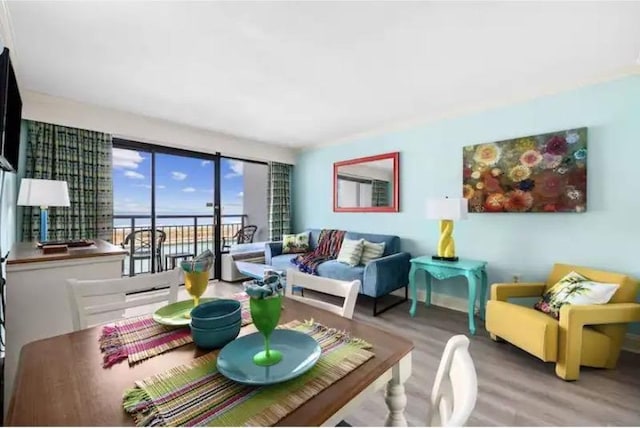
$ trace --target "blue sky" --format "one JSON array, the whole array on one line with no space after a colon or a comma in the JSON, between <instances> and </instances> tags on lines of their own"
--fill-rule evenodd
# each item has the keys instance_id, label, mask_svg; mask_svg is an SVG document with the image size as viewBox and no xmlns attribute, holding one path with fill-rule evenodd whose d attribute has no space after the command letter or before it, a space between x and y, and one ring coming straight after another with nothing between
<instances>
[{"instance_id":1,"label":"blue sky","mask_svg":"<svg viewBox=\"0 0 640 428\"><path fill-rule=\"evenodd\" d=\"M206 207L206 202L213 202L213 187L214 167L213 162L198 159L157 153L156 158L156 214L210 214L212 209ZM147 153L114 148L113 157L114 214L150 214L151 198L151 155ZM240 214L243 210L243 163L238 161L221 158L222 180L221 186L222 214Z\"/></svg>"}]
</instances>

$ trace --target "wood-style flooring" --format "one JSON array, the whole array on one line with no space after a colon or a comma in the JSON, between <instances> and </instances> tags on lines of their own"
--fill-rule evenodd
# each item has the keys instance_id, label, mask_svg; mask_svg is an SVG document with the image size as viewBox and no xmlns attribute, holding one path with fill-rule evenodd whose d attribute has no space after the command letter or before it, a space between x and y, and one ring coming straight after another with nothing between
<instances>
[{"instance_id":1,"label":"wood-style flooring","mask_svg":"<svg viewBox=\"0 0 640 428\"><path fill-rule=\"evenodd\" d=\"M582 368L579 381L566 382L556 377L553 363L545 363L510 344L492 342L481 321L477 320L478 331L475 336L468 335L467 314L435 306L427 307L419 303L415 318L409 316L409 302L404 303L376 317L372 317L373 300L363 296L359 296L354 318L374 325L412 340L414 344L412 375L406 385L407 403L406 415L409 426L425 426L427 401L446 341L453 335L464 334L471 338L470 350L477 371L479 391L476 407L467 425L474 426L640 426L640 355L623 351L616 370ZM381 426L384 422L387 410L381 393L365 403L345 420L355 426ZM228 295L241 289L239 284L215 283L216 294Z\"/></svg>"}]
</instances>

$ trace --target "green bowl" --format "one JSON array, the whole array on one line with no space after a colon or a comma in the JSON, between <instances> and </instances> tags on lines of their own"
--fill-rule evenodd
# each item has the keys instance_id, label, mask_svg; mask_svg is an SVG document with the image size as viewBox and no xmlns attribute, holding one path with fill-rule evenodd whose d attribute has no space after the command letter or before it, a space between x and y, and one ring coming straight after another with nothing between
<instances>
[{"instance_id":1,"label":"green bowl","mask_svg":"<svg viewBox=\"0 0 640 428\"><path fill-rule=\"evenodd\" d=\"M215 329L224 327L241 321L241 302L231 299L218 299L206 303L202 303L191 311L191 326L201 329Z\"/></svg>"},{"instance_id":2,"label":"green bowl","mask_svg":"<svg viewBox=\"0 0 640 428\"><path fill-rule=\"evenodd\" d=\"M205 349L214 349L221 348L228 343L234 340L239 334L241 327L241 321L222 327L214 329L204 329L192 326L191 324L191 331L194 343L200 348Z\"/></svg>"}]
</instances>

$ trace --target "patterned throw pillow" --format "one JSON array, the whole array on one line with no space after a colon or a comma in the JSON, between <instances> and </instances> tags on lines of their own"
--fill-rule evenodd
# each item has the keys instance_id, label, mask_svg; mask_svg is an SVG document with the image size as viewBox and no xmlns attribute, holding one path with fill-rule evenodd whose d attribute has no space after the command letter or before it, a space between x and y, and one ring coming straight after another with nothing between
<instances>
[{"instance_id":1,"label":"patterned throw pillow","mask_svg":"<svg viewBox=\"0 0 640 428\"><path fill-rule=\"evenodd\" d=\"M284 254L305 253L310 251L309 242L309 235L308 231L303 233L295 234L287 234L283 235L283 249L282 253Z\"/></svg>"},{"instance_id":2,"label":"patterned throw pillow","mask_svg":"<svg viewBox=\"0 0 640 428\"><path fill-rule=\"evenodd\" d=\"M337 259L338 262L344 263L348 265L353 267L359 264L363 252L364 246L364 239L356 240L352 240L344 238Z\"/></svg>"},{"instance_id":3,"label":"patterned throw pillow","mask_svg":"<svg viewBox=\"0 0 640 428\"><path fill-rule=\"evenodd\" d=\"M385 243L374 243L364 240L364 249L361 258L360 263L364 265L375 259L382 257L385 247Z\"/></svg>"},{"instance_id":4,"label":"patterned throw pillow","mask_svg":"<svg viewBox=\"0 0 640 428\"><path fill-rule=\"evenodd\" d=\"M611 284L594 282L588 279L576 272L571 272L563 278L546 292L538 302L533 306L536 310L549 314L558 320L561 306L568 304L575 305L604 304L608 303L615 293L619 286L618 284Z\"/></svg>"}]
</instances>

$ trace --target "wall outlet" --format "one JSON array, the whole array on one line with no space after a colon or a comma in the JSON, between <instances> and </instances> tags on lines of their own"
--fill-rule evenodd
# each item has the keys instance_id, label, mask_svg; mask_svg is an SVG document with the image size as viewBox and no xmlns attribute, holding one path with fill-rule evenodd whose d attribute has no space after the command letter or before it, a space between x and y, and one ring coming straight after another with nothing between
<instances>
[{"instance_id":1,"label":"wall outlet","mask_svg":"<svg viewBox=\"0 0 640 428\"><path fill-rule=\"evenodd\" d=\"M518 273L514 274L513 275L512 280L513 278L513 283L519 283L521 278L521 274Z\"/></svg>"}]
</instances>

